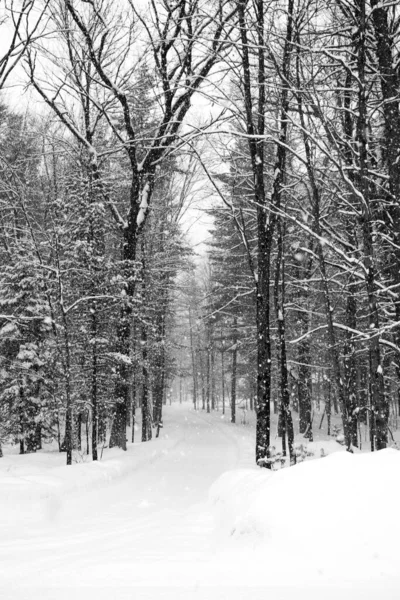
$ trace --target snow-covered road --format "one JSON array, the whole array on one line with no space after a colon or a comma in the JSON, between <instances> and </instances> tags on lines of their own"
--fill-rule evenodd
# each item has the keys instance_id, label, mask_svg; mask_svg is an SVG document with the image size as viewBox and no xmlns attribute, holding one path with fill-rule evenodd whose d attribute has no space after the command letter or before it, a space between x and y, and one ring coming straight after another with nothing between
<instances>
[{"instance_id":1,"label":"snow-covered road","mask_svg":"<svg viewBox=\"0 0 400 600\"><path fill-rule=\"evenodd\" d=\"M233 427L216 416L195 413L187 406L174 406L167 409L162 439L147 444L131 446L126 454L118 454L115 460L124 465L119 476L89 488L83 485L40 498L21 504L15 512L9 507L13 520L6 523L4 513L0 549L0 600L69 599L73 600L122 599L210 600L228 598L232 600L290 600L317 599L370 600L388 584L385 598L391 600L400 598L390 572L382 579L375 577L369 582L367 571L364 585L359 586L360 576L341 578L339 561L337 582L332 576L336 568L331 563L324 577L324 556L307 558L300 547L286 549L285 544L264 551L253 536L234 542L222 543L213 516L213 508L208 500L209 487L226 470L252 467L253 435L249 428ZM43 476L36 475L35 483ZM305 550L310 546L305 539ZM141 461L135 461L140 453ZM32 475L24 476L31 481Z\"/></svg>"},{"instance_id":2,"label":"snow-covered road","mask_svg":"<svg viewBox=\"0 0 400 600\"><path fill-rule=\"evenodd\" d=\"M21 522L8 523L0 545L0 576L1 598L58 598L79 593L87 599L103 593L109 598L135 597L132 587L151 597L148 586L157 586L158 590L154 597L159 597L160 588L187 585L194 589L201 584L213 554L212 516L206 505L208 489L212 483L223 471L236 467L246 456L246 443L230 433L228 429L184 407L175 406L166 413L164 438L172 440L170 446L153 456L151 444L157 445L158 439L148 445L148 455L139 468L132 471L106 485L91 490L75 491L64 496L51 497L44 502L44 518L38 521L35 514L22 515ZM37 510L36 502L31 511Z\"/></svg>"}]
</instances>

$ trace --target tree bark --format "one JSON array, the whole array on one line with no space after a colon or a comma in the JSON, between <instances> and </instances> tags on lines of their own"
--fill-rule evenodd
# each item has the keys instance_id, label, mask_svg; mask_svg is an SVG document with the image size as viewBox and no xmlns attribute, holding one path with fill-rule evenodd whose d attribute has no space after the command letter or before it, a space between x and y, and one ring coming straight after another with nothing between
<instances>
[{"instance_id":1,"label":"tree bark","mask_svg":"<svg viewBox=\"0 0 400 600\"><path fill-rule=\"evenodd\" d=\"M149 392L149 375L147 361L148 361L147 340L146 324L143 324L142 329L142 335L141 339L142 343L142 399L142 442L149 441L152 437L150 403Z\"/></svg>"},{"instance_id":2,"label":"tree bark","mask_svg":"<svg viewBox=\"0 0 400 600\"><path fill-rule=\"evenodd\" d=\"M236 401L237 379L237 347L238 343L237 326L237 319L238 318L234 317L232 342L233 340L232 359L232 364L231 387L231 423L236 423Z\"/></svg>"},{"instance_id":3,"label":"tree bark","mask_svg":"<svg viewBox=\"0 0 400 600\"><path fill-rule=\"evenodd\" d=\"M256 463L261 466L271 468L269 461L270 431L271 366L270 300L269 296L271 277L271 256L274 221L270 214L267 219L267 205L264 182L264 162L265 104L266 95L265 88L264 11L264 0L257 0L255 4L258 46L257 51L257 86L258 96L256 113L257 119L253 116L253 85L251 80L249 46L246 19L247 0L239 0L238 5L238 12L241 42L241 57L243 72L243 87L246 125L254 182L254 197L257 213L257 251L256 308L257 350L257 413L256 436Z\"/></svg>"},{"instance_id":4,"label":"tree bark","mask_svg":"<svg viewBox=\"0 0 400 600\"><path fill-rule=\"evenodd\" d=\"M284 258L283 235L281 218L279 217L277 222L278 242L278 253L276 263L276 268L274 288L274 298L278 330L280 374L281 410L280 409L281 423L282 447L283 456L286 456L286 433L288 438L288 446L289 450L290 464L296 464L296 456L294 450L294 433L292 417L290 406L290 399L288 379L285 320L285 277Z\"/></svg>"},{"instance_id":5,"label":"tree bark","mask_svg":"<svg viewBox=\"0 0 400 600\"><path fill-rule=\"evenodd\" d=\"M370 368L372 409L374 413L372 436L376 441L377 450L387 447L387 438L388 404L385 397L383 371L381 361L379 341L379 315L376 288L375 261L372 237L372 218L369 189L368 172L367 106L366 83L366 37L367 33L366 18L366 0L358 0L359 8L358 20L359 24L357 62L359 80L358 101L358 113L357 132L359 152L359 188L361 195L361 222L364 250L364 263L366 271L366 285L369 308L370 352Z\"/></svg>"}]
</instances>

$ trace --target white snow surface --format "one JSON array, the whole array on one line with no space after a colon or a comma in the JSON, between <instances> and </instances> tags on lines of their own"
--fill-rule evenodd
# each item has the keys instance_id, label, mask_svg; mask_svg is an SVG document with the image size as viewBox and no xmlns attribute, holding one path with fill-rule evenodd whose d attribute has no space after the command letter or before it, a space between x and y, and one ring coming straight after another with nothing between
<instances>
[{"instance_id":1,"label":"white snow surface","mask_svg":"<svg viewBox=\"0 0 400 600\"><path fill-rule=\"evenodd\" d=\"M43 451L33 455L6 454L0 461L0 600L116 599L291 600L316 599L371 600L383 593L387 600L400 599L399 545L400 525L398 514L400 483L400 453L396 450L350 455L335 444L339 452L275 472L253 467L254 431L249 427L231 424L218 413L208 415L191 410L188 405L165 407L165 426L160 438L144 444L130 444L127 452L105 449L102 461L62 466L66 455Z\"/></svg>"}]
</instances>

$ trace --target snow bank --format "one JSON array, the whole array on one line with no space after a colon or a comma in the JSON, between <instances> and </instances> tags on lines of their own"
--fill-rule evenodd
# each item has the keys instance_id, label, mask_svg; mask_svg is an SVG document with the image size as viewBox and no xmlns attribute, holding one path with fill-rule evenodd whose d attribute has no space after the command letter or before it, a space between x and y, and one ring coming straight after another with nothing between
<instances>
[{"instance_id":1,"label":"snow bank","mask_svg":"<svg viewBox=\"0 0 400 600\"><path fill-rule=\"evenodd\" d=\"M242 538L250 536L260 542L275 543L283 542L286 546L323 549L333 546L347 545L354 550L387 548L400 538L400 522L397 515L400 487L400 451L389 449L374 453L354 455L346 452L339 452L317 460L307 461L290 468L274 472L257 469L250 469L227 472L218 479L210 490L210 499L215 508L216 526L222 537Z\"/></svg>"},{"instance_id":2,"label":"snow bank","mask_svg":"<svg viewBox=\"0 0 400 600\"><path fill-rule=\"evenodd\" d=\"M118 449L105 450L103 459L95 462L88 457L89 462L76 463L70 466L65 466L65 454L56 452L39 452L27 455L7 455L0 459L0 520L11 521L15 514L19 521L25 517L37 519L47 518L52 511L56 510L57 506L66 495L78 491L100 487L164 456L179 442L175 439L168 437L143 444L137 443L128 445L128 451L124 452ZM82 456L75 459L82 460Z\"/></svg>"}]
</instances>

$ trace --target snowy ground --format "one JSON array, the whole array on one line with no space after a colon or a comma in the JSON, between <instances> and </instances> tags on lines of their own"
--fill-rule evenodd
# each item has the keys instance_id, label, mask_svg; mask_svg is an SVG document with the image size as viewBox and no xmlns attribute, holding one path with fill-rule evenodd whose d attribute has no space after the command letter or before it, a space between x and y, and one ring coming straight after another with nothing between
<instances>
[{"instance_id":1,"label":"snowy ground","mask_svg":"<svg viewBox=\"0 0 400 600\"><path fill-rule=\"evenodd\" d=\"M400 484L400 452L393 450L354 456L341 452L271 474L253 466L253 434L251 426L231 425L217 414L194 413L189 405L166 407L163 437L146 444L130 445L128 452L106 451L100 464L89 463L63 467L65 456L51 451L28 456L6 455L0 462L0 600L41 599L130 599L275 600L332 599L370 600L383 592L386 600L400 599L400 571L398 567L400 538L398 511ZM328 441L324 448L339 449L337 444Z\"/></svg>"}]
</instances>

